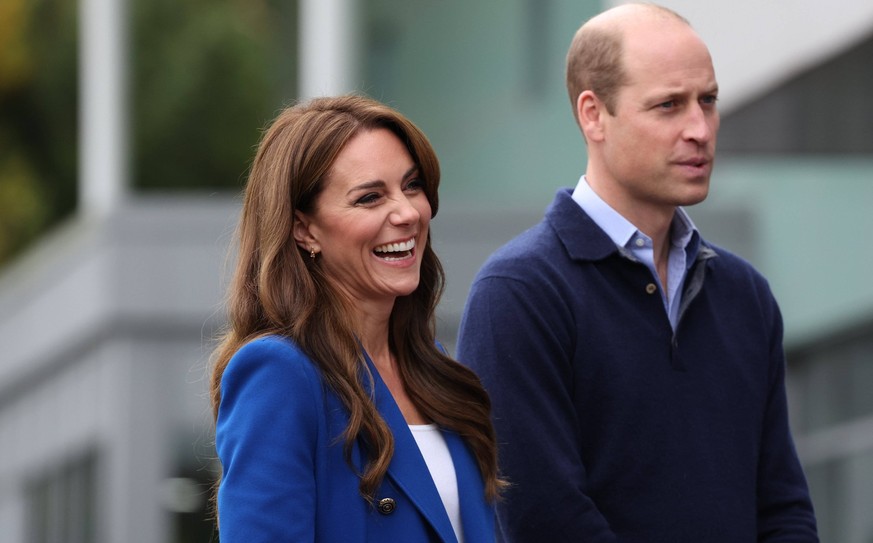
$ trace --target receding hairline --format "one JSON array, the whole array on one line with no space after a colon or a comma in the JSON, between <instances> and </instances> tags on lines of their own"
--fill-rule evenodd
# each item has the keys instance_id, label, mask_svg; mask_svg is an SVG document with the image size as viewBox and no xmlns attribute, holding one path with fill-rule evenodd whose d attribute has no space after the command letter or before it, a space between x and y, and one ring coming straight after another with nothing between
<instances>
[{"instance_id":1,"label":"receding hairline","mask_svg":"<svg viewBox=\"0 0 873 543\"><path fill-rule=\"evenodd\" d=\"M614 108L614 92L625 83L624 55L628 36L633 34L635 28L646 26L681 26L694 31L688 20L671 9L652 3L635 2L620 5L602 12L592 17L579 27L572 39L565 62L567 88L572 108L576 118L576 101L581 93L587 90L593 90L606 104L608 112L612 113Z\"/></svg>"},{"instance_id":2,"label":"receding hairline","mask_svg":"<svg viewBox=\"0 0 873 543\"><path fill-rule=\"evenodd\" d=\"M661 5L649 3L627 3L615 7L595 15L583 24L579 31L586 28L610 32L616 32L620 35L625 26L633 23L657 19L682 23L690 27L690 23L687 19L676 12Z\"/></svg>"}]
</instances>

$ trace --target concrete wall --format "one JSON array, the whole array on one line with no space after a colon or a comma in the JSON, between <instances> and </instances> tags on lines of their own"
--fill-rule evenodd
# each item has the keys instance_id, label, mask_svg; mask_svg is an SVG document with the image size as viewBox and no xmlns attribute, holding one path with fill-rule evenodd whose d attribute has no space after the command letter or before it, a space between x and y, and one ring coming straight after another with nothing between
<instances>
[{"instance_id":1,"label":"concrete wall","mask_svg":"<svg viewBox=\"0 0 873 543\"><path fill-rule=\"evenodd\" d=\"M25 543L34 486L82 456L92 455L96 466L93 494L53 492L54 501L94 499L95 525L90 529L97 542L126 541L149 543L172 541L173 510L180 497L168 494L167 480L190 468L212 469L209 446L211 418L205 396L206 361L217 322L222 292L221 270L238 208L230 198L142 198L118 209L103 223L72 221L19 261L0 278L0 440L0 543ZM46 524L64 524L63 512L56 512L50 521L33 519Z\"/></svg>"}]
</instances>

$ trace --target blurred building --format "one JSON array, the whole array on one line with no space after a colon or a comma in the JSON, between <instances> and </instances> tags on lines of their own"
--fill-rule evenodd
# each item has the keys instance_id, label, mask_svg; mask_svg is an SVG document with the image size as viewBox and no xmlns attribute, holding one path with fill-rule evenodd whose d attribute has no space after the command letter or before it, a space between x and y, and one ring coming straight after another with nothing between
<instances>
[{"instance_id":1,"label":"blurred building","mask_svg":"<svg viewBox=\"0 0 873 543\"><path fill-rule=\"evenodd\" d=\"M873 226L873 215L868 210L873 202L873 106L861 97L873 92L873 32L845 44L837 55L785 79L769 91L735 109L724 121L720 144L730 177L719 178L730 198L747 198L746 206L758 210L755 258L768 273L786 314L790 401L797 444L811 484L823 541L870 543L873 537L873 439L873 286L868 282L873 268L873 255L863 239Z\"/></svg>"},{"instance_id":2,"label":"blurred building","mask_svg":"<svg viewBox=\"0 0 873 543\"><path fill-rule=\"evenodd\" d=\"M77 216L0 274L0 543L194 542L216 540L207 519L209 483L215 474L206 381L209 351L222 321L221 294L230 269L225 262L240 202L234 195L131 195L99 218ZM796 2L772 12L752 1L703 3L687 0L664 3L688 17L711 46L722 87L723 117L719 160L708 202L689 210L706 237L750 259L770 280L785 315L790 399L798 447L810 479L824 542L872 543L873 535L873 395L866 392L873 384L873 257L865 236L873 227L873 107L867 98L873 90L873 14L864 1ZM439 336L451 349L470 280L491 250L538 220L557 188L575 184L585 164L585 152L563 88L563 59L571 36L581 22L604 7L596 0L505 0L418 2L391 0L358 0L355 39L345 46L358 52L354 88L387 102L409 115L429 135L444 165L440 210L431 229L450 282L439 311Z\"/></svg>"},{"instance_id":3,"label":"blurred building","mask_svg":"<svg viewBox=\"0 0 873 543\"><path fill-rule=\"evenodd\" d=\"M215 475L210 433L211 417L206 398L206 364L210 342L220 321L221 275L237 207L232 199L140 197L99 222L75 221L61 229L8 269L0 280L0 346L0 444L0 541L13 543L184 542L207 541L212 528L204 520L210 481Z\"/></svg>"}]
</instances>

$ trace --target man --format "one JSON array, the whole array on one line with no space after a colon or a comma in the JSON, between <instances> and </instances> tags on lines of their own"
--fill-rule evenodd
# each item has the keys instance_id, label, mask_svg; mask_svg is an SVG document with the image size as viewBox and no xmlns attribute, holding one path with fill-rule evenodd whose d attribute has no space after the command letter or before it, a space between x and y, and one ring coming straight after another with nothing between
<instances>
[{"instance_id":1,"label":"man","mask_svg":"<svg viewBox=\"0 0 873 543\"><path fill-rule=\"evenodd\" d=\"M567 83L574 114L588 146L588 166L574 191L560 190L541 222L492 255L475 280L461 325L458 358L478 372L492 397L503 471L512 486L498 508L502 540L517 543L604 542L677 543L817 542L816 525L805 481L789 431L785 389L781 315L765 279L743 260L703 240L681 207L701 202L707 194L719 123L716 79L707 47L683 18L665 8L633 3L609 10L588 21L575 35L567 58Z\"/></svg>"}]
</instances>

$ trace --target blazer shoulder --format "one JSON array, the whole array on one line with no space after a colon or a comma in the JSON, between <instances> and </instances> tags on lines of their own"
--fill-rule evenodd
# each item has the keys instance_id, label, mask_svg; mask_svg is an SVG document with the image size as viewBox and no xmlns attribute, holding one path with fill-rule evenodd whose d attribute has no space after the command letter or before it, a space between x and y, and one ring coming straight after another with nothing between
<instances>
[{"instance_id":1,"label":"blazer shoulder","mask_svg":"<svg viewBox=\"0 0 873 543\"><path fill-rule=\"evenodd\" d=\"M218 504L222 541L266 541L313 540L313 515L311 510L301 506L301 500L316 495L316 470L329 437L325 424L323 387L313 364L294 342L280 337L264 337L246 343L231 358L221 380L221 397L215 429L215 448L222 465L223 479L218 491Z\"/></svg>"},{"instance_id":2,"label":"blazer shoulder","mask_svg":"<svg viewBox=\"0 0 873 543\"><path fill-rule=\"evenodd\" d=\"M275 371L303 371L310 370L315 373L314 364L307 354L290 338L272 335L254 339L241 346L229 361L226 373L237 371L255 366L268 364L275 367Z\"/></svg>"},{"instance_id":3,"label":"blazer shoulder","mask_svg":"<svg viewBox=\"0 0 873 543\"><path fill-rule=\"evenodd\" d=\"M284 390L286 394L305 389L314 391L321 388L321 376L314 363L292 339L278 336L265 336L246 343L233 355L223 373L221 383L223 399L229 400L241 389L258 383L263 387L260 394L265 397L270 396L269 392L275 390L278 396L283 396L278 392Z\"/></svg>"}]
</instances>

